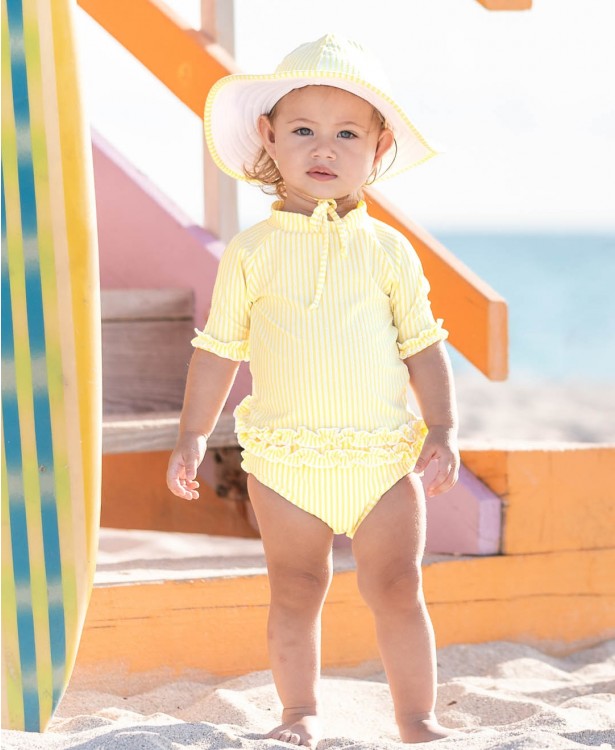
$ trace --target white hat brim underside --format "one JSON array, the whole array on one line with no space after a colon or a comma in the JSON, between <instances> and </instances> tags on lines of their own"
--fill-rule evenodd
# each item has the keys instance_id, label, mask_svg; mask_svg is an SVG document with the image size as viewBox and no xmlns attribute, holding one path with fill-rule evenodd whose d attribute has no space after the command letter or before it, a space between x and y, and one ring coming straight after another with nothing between
<instances>
[{"instance_id":1,"label":"white hat brim underside","mask_svg":"<svg viewBox=\"0 0 615 750\"><path fill-rule=\"evenodd\" d=\"M377 89L348 77L337 74L307 74L303 76L295 72L291 75L277 74L266 76L235 75L221 79L212 88L207 100L205 112L205 129L207 144L217 165L228 174L237 179L246 180L244 166L252 168L262 146L256 125L260 115L269 113L280 99L294 89L310 85L320 85L337 86L366 100L382 114L394 132L397 145L397 154L394 148L387 155L395 156L393 164L388 170L386 156L383 162L382 179L394 176L425 161L439 152L430 146L405 114L391 98Z\"/></svg>"}]
</instances>

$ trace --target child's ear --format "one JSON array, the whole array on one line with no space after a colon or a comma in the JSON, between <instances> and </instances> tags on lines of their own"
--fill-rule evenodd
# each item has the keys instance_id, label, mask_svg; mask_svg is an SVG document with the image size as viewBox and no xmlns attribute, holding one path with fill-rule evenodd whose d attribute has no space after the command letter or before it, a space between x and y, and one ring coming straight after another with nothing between
<instances>
[{"instance_id":1,"label":"child's ear","mask_svg":"<svg viewBox=\"0 0 615 750\"><path fill-rule=\"evenodd\" d=\"M258 120L257 127L263 146L271 158L275 160L275 133L270 118L266 115L261 115Z\"/></svg>"},{"instance_id":2,"label":"child's ear","mask_svg":"<svg viewBox=\"0 0 615 750\"><path fill-rule=\"evenodd\" d=\"M379 136L379 137L374 158L373 167L376 167L380 162L385 154L394 144L394 133L388 128L383 128Z\"/></svg>"}]
</instances>

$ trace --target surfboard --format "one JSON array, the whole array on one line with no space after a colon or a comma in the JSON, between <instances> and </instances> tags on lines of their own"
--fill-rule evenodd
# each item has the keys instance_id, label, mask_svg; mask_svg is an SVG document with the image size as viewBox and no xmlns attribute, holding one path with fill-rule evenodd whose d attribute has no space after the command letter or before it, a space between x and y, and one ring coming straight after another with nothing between
<instances>
[{"instance_id":1,"label":"surfboard","mask_svg":"<svg viewBox=\"0 0 615 750\"><path fill-rule=\"evenodd\" d=\"M2 86L2 499L2 726L13 730L44 731L66 687L73 668L93 582L100 510L101 425L100 306L91 145L82 110L75 51L74 4L71 0L2 0L1 82Z\"/></svg>"}]
</instances>

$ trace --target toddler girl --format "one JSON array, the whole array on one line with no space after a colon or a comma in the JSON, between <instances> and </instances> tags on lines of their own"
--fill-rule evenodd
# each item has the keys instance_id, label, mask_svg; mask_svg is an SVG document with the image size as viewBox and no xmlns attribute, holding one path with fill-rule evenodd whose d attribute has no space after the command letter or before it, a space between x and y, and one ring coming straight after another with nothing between
<instances>
[{"instance_id":1,"label":"toddler girl","mask_svg":"<svg viewBox=\"0 0 615 750\"><path fill-rule=\"evenodd\" d=\"M271 588L268 634L272 673L283 706L282 721L267 737L314 748L322 733L318 687L320 668L320 614L331 579L331 546L334 532L351 537L360 591L375 617L379 647L391 690L402 742L429 741L449 734L435 719L436 671L434 636L421 588L421 562L425 541L425 503L419 476L431 460L439 466L427 494L443 493L455 483L458 474L457 423L450 364L442 342L447 334L431 313L427 283L414 249L399 232L370 217L360 190L382 176L396 174L426 160L434 153L389 93L387 81L378 64L357 44L330 34L289 54L273 75L234 75L221 79L210 91L204 116L208 145L218 166L233 177L268 186L279 196L268 219L237 235L226 248L220 263L207 325L195 338L177 444L170 459L167 480L172 493L186 499L198 499L197 469L242 360L249 361L254 389L234 411L250 497L262 536ZM416 395L423 419L409 412L407 404L408 379Z\"/></svg>"}]
</instances>

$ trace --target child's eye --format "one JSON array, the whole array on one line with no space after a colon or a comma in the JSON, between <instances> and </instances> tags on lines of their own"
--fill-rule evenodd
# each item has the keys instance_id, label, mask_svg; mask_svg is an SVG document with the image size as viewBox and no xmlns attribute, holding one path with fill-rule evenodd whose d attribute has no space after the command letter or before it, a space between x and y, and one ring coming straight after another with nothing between
<instances>
[{"instance_id":1,"label":"child's eye","mask_svg":"<svg viewBox=\"0 0 615 750\"><path fill-rule=\"evenodd\" d=\"M292 132L296 134L302 136L307 136L312 135L312 131L310 128L306 127L301 127Z\"/></svg>"},{"instance_id":2,"label":"child's eye","mask_svg":"<svg viewBox=\"0 0 615 750\"><path fill-rule=\"evenodd\" d=\"M338 135L340 138L345 139L352 139L356 137L356 135L350 131L346 130L342 130Z\"/></svg>"}]
</instances>

